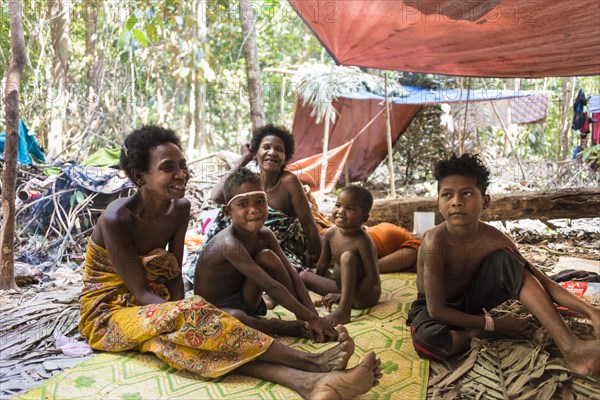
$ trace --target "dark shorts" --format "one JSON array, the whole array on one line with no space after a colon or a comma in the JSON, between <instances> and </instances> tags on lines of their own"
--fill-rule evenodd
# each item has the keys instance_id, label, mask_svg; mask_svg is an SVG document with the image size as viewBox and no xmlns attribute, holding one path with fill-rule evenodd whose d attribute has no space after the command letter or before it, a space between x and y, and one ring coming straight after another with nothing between
<instances>
[{"instance_id":1,"label":"dark shorts","mask_svg":"<svg viewBox=\"0 0 600 400\"><path fill-rule=\"evenodd\" d=\"M256 308L250 306L246 304L241 293L237 292L232 295L218 302L215 302L213 305L220 309L237 309L243 311L250 316L263 316L267 314L267 306L262 298Z\"/></svg>"},{"instance_id":2,"label":"dark shorts","mask_svg":"<svg viewBox=\"0 0 600 400\"><path fill-rule=\"evenodd\" d=\"M516 250L509 248L494 251L484 260L469 287L460 298L447 302L448 306L466 313L476 315L483 315L483 308L489 311L507 300L517 298L522 285L524 268L531 268L528 263ZM419 294L416 300L412 303L407 320L407 325L411 325L411 334L415 350L420 357L443 360L449 357L452 346L450 330L460 330L461 328L446 325L431 318L428 313L426 300L424 294Z\"/></svg>"}]
</instances>

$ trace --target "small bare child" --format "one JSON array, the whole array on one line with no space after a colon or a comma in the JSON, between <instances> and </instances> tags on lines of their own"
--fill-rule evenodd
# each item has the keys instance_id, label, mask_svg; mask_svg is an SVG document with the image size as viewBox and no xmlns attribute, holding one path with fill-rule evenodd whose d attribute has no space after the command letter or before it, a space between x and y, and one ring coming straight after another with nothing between
<instances>
[{"instance_id":1,"label":"small bare child","mask_svg":"<svg viewBox=\"0 0 600 400\"><path fill-rule=\"evenodd\" d=\"M224 186L225 205L222 212L233 220L231 225L217 234L201 251L196 267L194 281L194 293L201 296L214 305L232 315L247 325L268 334L277 334L301 337L308 337L317 342L329 341L337 339L338 334L331 323L318 315L303 282L284 254L275 235L267 228L263 226L268 214L267 198L260 176L245 168L241 168L228 177ZM263 292L287 309L294 313L298 320L292 321L274 318L267 320L258 317L266 314L266 307L262 299Z\"/></svg>"},{"instance_id":2,"label":"small bare child","mask_svg":"<svg viewBox=\"0 0 600 400\"><path fill-rule=\"evenodd\" d=\"M326 317L334 324L344 324L350 322L352 308L362 309L374 306L379 300L381 293L381 287L380 278L375 247L370 237L362 227L368 219L373 200L371 193L365 188L355 185L351 185L342 189L335 204L332 215L335 226L325 232L321 255L317 265L316 274L305 270L299 274L309 289L323 296L323 305L329 310L333 304L339 303L337 308ZM332 275L329 269L332 262L334 267Z\"/></svg>"},{"instance_id":3,"label":"small bare child","mask_svg":"<svg viewBox=\"0 0 600 400\"><path fill-rule=\"evenodd\" d=\"M596 336L600 339L600 310L581 300L539 271L519 254L513 241L497 229L480 221L480 214L490 205L490 196L486 194L489 172L477 155L465 154L438 162L434 174L438 182L438 194L439 210L445 221L427 233L418 252L417 271L418 298L412 304L407 323L412 325L411 332L415 349L421 357L442 360L469 349L471 338L499 334L517 337L530 337L532 333L531 316L518 316L510 312L494 318L486 312L509 299L516 298L535 316L548 331L573 371L580 374L596 373L600 372L600 340L580 340L569 329L555 308L556 303L582 313L591 319Z\"/></svg>"}]
</instances>

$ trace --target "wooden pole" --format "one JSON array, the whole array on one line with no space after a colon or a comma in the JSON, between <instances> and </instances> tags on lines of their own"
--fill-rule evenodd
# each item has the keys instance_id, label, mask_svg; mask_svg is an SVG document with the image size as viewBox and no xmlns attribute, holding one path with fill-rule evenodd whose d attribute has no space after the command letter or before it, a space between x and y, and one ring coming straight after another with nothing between
<instances>
[{"instance_id":1,"label":"wooden pole","mask_svg":"<svg viewBox=\"0 0 600 400\"><path fill-rule=\"evenodd\" d=\"M320 178L320 196L323 197L324 195L326 177L327 173L328 159L328 154L329 130L330 122L329 117L327 111L325 114L325 118L323 143L322 162L321 160L322 166Z\"/></svg>"},{"instance_id":2,"label":"wooden pole","mask_svg":"<svg viewBox=\"0 0 600 400\"><path fill-rule=\"evenodd\" d=\"M385 97L386 121L387 141L388 163L388 168L390 184L390 197L395 198L396 196L395 183L393 165L393 157L392 138L390 116L390 102L388 98L388 76L387 71L384 76L385 84Z\"/></svg>"},{"instance_id":3,"label":"wooden pole","mask_svg":"<svg viewBox=\"0 0 600 400\"><path fill-rule=\"evenodd\" d=\"M466 138L467 134L468 122L467 124L468 118L468 109L470 97L471 85L471 78L470 76L468 80L467 91L467 96L465 108L465 114L463 130L459 132L459 156L461 156L464 152L464 142Z\"/></svg>"},{"instance_id":4,"label":"wooden pole","mask_svg":"<svg viewBox=\"0 0 600 400\"><path fill-rule=\"evenodd\" d=\"M335 110L333 110L333 105L333 103L326 104L326 110L324 114L325 121L324 128L323 146L322 159L322 167L320 179L320 187L319 196L324 198L325 192L324 193L327 174L328 158L329 129L330 131L330 113L335 113ZM332 64L328 80L328 83L326 87L329 87L331 80L331 76L333 73L334 67ZM322 99L322 101L328 101L332 102L334 100L324 97L328 95L326 92L325 95Z\"/></svg>"},{"instance_id":5,"label":"wooden pole","mask_svg":"<svg viewBox=\"0 0 600 400\"><path fill-rule=\"evenodd\" d=\"M0 239L0 290L18 290L14 275L14 250L15 210L16 169L19 135L19 90L21 75L25 66L26 58L22 19L22 2L18 0L10 0L8 6L9 13L10 39L12 55L6 77L5 100L6 139L4 153L4 168L2 174L2 192L1 196L3 217Z\"/></svg>"}]
</instances>

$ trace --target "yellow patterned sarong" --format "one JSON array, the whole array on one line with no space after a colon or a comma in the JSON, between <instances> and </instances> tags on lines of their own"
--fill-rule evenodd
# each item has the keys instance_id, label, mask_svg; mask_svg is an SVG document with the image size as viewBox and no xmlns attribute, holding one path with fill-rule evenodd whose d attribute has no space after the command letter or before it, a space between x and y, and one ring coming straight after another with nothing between
<instances>
[{"instance_id":1,"label":"yellow patterned sarong","mask_svg":"<svg viewBox=\"0 0 600 400\"><path fill-rule=\"evenodd\" d=\"M137 305L134 297L112 266L107 251L90 240L87 247L84 268L84 288L80 297L81 317L78 328L93 349L114 352L137 349L142 352L152 352L173 368L187 370L208 378L221 376L254 359L266 351L272 343L272 338L243 324L228 314L219 310L199 296L192 296L183 300L143 306ZM180 270L175 256L163 249L155 249L147 256L141 257L150 287L158 295L169 301L170 295L165 282L178 276Z\"/></svg>"}]
</instances>

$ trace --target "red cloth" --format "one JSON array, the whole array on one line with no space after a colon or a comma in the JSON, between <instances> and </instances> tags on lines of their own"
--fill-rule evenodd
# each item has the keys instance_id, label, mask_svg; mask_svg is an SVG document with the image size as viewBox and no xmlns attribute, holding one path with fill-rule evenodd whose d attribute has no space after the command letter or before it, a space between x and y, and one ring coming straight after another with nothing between
<instances>
[{"instance_id":1,"label":"red cloth","mask_svg":"<svg viewBox=\"0 0 600 400\"><path fill-rule=\"evenodd\" d=\"M385 113L380 113L383 106L379 100L371 99L367 100L339 97L333 104L338 116L334 124L330 125L329 142L330 149L344 145L356 137L347 159L349 171L350 182L362 181L369 177L374 170L387 155L387 137ZM310 105L303 106L301 102L297 102L292 131L295 139L296 147L292 163L323 152L324 121L316 125L315 117L310 115L312 109ZM392 103L390 113L390 122L392 134L392 142L395 143L404 131L420 108L421 104L413 105L398 104ZM360 136L355 137L378 113L379 115ZM343 172L339 178L340 184L345 184L345 175Z\"/></svg>"},{"instance_id":2,"label":"red cloth","mask_svg":"<svg viewBox=\"0 0 600 400\"><path fill-rule=\"evenodd\" d=\"M592 114L592 118L599 122L593 123L592 136L592 145L596 145L596 144L600 143L600 112Z\"/></svg>"},{"instance_id":3,"label":"red cloth","mask_svg":"<svg viewBox=\"0 0 600 400\"><path fill-rule=\"evenodd\" d=\"M500 77L535 77L596 75L600 73L600 25L598 21L598 0L530 0L497 0L475 1L438 0L289 0L292 6L311 29L338 64L359 66L390 70L448 75Z\"/></svg>"},{"instance_id":4,"label":"red cloth","mask_svg":"<svg viewBox=\"0 0 600 400\"><path fill-rule=\"evenodd\" d=\"M408 247L417 250L422 242L414 238L410 232L396 225L389 223L379 223L381 224L365 228L375 245L378 259L382 258L402 248Z\"/></svg>"}]
</instances>

